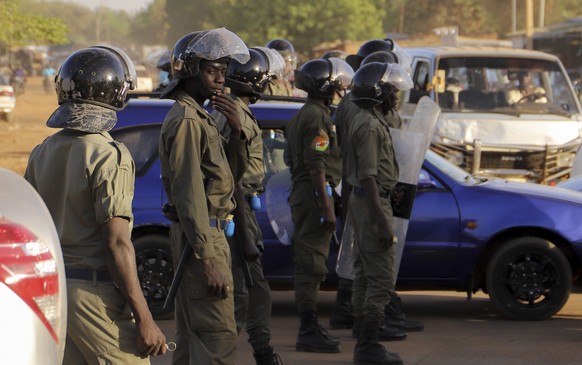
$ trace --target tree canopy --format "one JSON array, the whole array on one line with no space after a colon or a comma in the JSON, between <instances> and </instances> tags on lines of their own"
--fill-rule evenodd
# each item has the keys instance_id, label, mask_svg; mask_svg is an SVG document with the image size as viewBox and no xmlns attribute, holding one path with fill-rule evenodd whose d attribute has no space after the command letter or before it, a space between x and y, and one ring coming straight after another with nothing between
<instances>
[{"instance_id":1,"label":"tree canopy","mask_svg":"<svg viewBox=\"0 0 582 365\"><path fill-rule=\"evenodd\" d=\"M67 42L66 34L67 28L64 22L59 19L36 14L27 14L22 11L18 0L3 0L0 3L0 27L2 30L0 33L0 45L7 47L29 45L62 44Z\"/></svg>"}]
</instances>

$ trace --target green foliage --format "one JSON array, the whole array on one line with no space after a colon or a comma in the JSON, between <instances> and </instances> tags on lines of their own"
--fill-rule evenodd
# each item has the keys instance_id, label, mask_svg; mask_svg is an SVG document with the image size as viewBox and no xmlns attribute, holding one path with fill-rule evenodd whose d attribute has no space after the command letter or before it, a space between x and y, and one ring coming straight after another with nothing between
<instances>
[{"instance_id":1,"label":"green foliage","mask_svg":"<svg viewBox=\"0 0 582 365\"><path fill-rule=\"evenodd\" d=\"M166 43L167 36L169 27L167 18L166 7L166 0L154 0L145 11L138 13L131 22L132 26L130 33L132 40L140 44L151 45L157 45Z\"/></svg>"},{"instance_id":2,"label":"green foliage","mask_svg":"<svg viewBox=\"0 0 582 365\"><path fill-rule=\"evenodd\" d=\"M47 17L39 15L26 14L22 11L18 0L3 0L0 3L0 22L2 30L0 33L0 44L8 47L34 44L38 45L55 44L63 44L67 42L66 36L67 28L64 22L60 19Z\"/></svg>"}]
</instances>

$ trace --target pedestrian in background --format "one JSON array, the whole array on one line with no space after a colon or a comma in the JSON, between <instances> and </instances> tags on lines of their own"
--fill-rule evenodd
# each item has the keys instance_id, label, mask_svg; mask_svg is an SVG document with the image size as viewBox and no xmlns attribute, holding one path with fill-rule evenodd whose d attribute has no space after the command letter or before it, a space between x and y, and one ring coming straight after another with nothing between
<instances>
[{"instance_id":1,"label":"pedestrian in background","mask_svg":"<svg viewBox=\"0 0 582 365\"><path fill-rule=\"evenodd\" d=\"M176 347L172 360L175 365L190 365L209 364L232 365L235 361L237 338L232 291L233 285L230 250L225 235L235 203L233 195L235 185L247 169L248 163L247 140L238 115L238 107L231 97L223 93L226 70L232 58L243 64L249 60L248 48L238 36L224 28L190 33L179 39L172 50L171 63L172 79L160 97L176 100L162 124L159 147L163 183L168 199L168 211L174 215L170 231L171 251L175 268L186 245L191 245L193 254L188 260L175 297ZM202 106L208 99L213 108L224 115L231 130L229 141L226 145L215 121Z\"/></svg>"},{"instance_id":2,"label":"pedestrian in background","mask_svg":"<svg viewBox=\"0 0 582 365\"><path fill-rule=\"evenodd\" d=\"M39 193L48 207L57 228L64 258L67 281L68 314L64 364L150 364L149 357L166 353L164 335L155 323L149 310L138 280L134 250L130 235L133 217L132 212L135 167L132 157L124 145L113 140L108 132L116 123L116 111L125 108L127 91L135 86L136 76L132 62L123 51L115 47L95 46L76 51L65 60L56 78L56 88L59 106L46 122L49 128L63 128L33 149L24 176Z\"/></svg>"}]
</instances>

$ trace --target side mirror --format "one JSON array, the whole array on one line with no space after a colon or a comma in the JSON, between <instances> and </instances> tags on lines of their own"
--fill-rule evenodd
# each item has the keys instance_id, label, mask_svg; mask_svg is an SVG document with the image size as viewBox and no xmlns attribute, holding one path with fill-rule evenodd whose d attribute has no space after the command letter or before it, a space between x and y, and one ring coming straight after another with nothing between
<instances>
[{"instance_id":1,"label":"side mirror","mask_svg":"<svg viewBox=\"0 0 582 365\"><path fill-rule=\"evenodd\" d=\"M437 187L437 186L431 178L430 174L425 170L423 168L420 172L419 176L418 185L418 190L433 188Z\"/></svg>"}]
</instances>

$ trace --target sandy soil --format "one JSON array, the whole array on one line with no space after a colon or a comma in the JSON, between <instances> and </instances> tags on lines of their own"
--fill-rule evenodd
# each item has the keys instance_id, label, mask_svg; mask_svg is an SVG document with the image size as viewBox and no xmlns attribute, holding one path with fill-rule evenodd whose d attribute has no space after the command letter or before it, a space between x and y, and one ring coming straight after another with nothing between
<instances>
[{"instance_id":1,"label":"sandy soil","mask_svg":"<svg viewBox=\"0 0 582 365\"><path fill-rule=\"evenodd\" d=\"M33 148L47 137L59 130L46 127L45 123L57 106L57 102L56 95L54 91L47 93L43 90L41 77L29 77L26 89L24 93L17 97L16 107L14 111L13 120L9 123L0 120L0 166L11 170L23 175L25 170L29 154Z\"/></svg>"}]
</instances>

